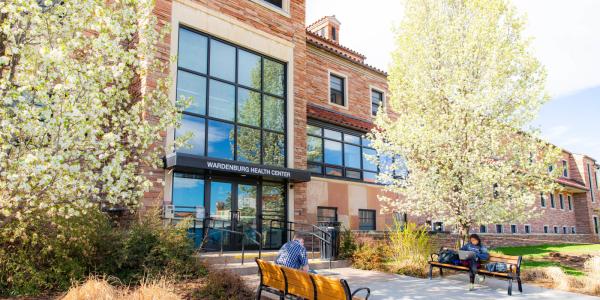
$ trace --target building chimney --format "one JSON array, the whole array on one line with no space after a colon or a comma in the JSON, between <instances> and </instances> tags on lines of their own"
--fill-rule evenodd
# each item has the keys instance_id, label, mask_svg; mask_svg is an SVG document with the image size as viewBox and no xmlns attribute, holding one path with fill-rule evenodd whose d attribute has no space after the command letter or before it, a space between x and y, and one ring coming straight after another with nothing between
<instances>
[{"instance_id":1,"label":"building chimney","mask_svg":"<svg viewBox=\"0 0 600 300\"><path fill-rule=\"evenodd\" d=\"M340 26L341 24L334 15L330 16L325 16L309 26L307 29L311 32L331 40L339 44L340 30Z\"/></svg>"}]
</instances>

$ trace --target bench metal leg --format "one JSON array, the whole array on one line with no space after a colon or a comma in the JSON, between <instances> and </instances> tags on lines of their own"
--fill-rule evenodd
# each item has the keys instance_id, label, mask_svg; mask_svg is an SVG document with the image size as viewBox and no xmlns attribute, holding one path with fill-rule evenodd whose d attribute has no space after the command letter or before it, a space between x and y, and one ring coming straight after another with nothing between
<instances>
[{"instance_id":1,"label":"bench metal leg","mask_svg":"<svg viewBox=\"0 0 600 300\"><path fill-rule=\"evenodd\" d=\"M259 300L261 299L262 286L259 286L258 290L257 291L257 295L256 299Z\"/></svg>"},{"instance_id":2,"label":"bench metal leg","mask_svg":"<svg viewBox=\"0 0 600 300\"><path fill-rule=\"evenodd\" d=\"M430 265L429 272L428 276L429 280L432 280L432 275L433 265Z\"/></svg>"},{"instance_id":3,"label":"bench metal leg","mask_svg":"<svg viewBox=\"0 0 600 300\"><path fill-rule=\"evenodd\" d=\"M522 282L520 277L517 278L518 288L519 292L522 293L523 291L522 286Z\"/></svg>"},{"instance_id":4,"label":"bench metal leg","mask_svg":"<svg viewBox=\"0 0 600 300\"><path fill-rule=\"evenodd\" d=\"M508 280L508 295L511 296L512 296L512 287L513 279L511 278L509 279Z\"/></svg>"},{"instance_id":5,"label":"bench metal leg","mask_svg":"<svg viewBox=\"0 0 600 300\"><path fill-rule=\"evenodd\" d=\"M443 270L440 266L439 270L440 274L440 277L443 277Z\"/></svg>"}]
</instances>

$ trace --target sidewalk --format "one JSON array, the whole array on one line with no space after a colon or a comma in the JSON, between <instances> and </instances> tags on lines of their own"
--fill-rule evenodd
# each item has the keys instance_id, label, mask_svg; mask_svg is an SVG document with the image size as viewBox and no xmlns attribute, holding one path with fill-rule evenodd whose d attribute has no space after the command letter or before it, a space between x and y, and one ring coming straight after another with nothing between
<instances>
[{"instance_id":1,"label":"sidewalk","mask_svg":"<svg viewBox=\"0 0 600 300\"><path fill-rule=\"evenodd\" d=\"M600 297L596 297L556 290L548 289L524 283L523 288L524 292L520 295L514 283L512 297L507 295L507 281L489 278L481 285L476 285L475 290L468 292L468 275L455 275L442 278L437 277L431 280L379 272L359 270L350 268L338 268L318 270L323 274L333 273L335 277L345 278L349 283L351 290L361 287L369 287L371 291L371 300L411 299L419 300L432 299L438 300L447 299L465 300L472 299L476 300L489 299L551 299L562 300L566 299L573 300L577 299L586 300L599 300ZM258 284L258 275L244 276L248 284L255 288Z\"/></svg>"}]
</instances>

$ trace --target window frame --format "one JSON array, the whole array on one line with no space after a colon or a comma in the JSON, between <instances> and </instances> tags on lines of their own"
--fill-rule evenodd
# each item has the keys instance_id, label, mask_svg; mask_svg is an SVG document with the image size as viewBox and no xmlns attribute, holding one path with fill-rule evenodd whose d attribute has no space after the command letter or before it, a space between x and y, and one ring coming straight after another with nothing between
<instances>
[{"instance_id":1,"label":"window frame","mask_svg":"<svg viewBox=\"0 0 600 300\"><path fill-rule=\"evenodd\" d=\"M544 234L549 234L550 232L550 226L548 225L543 225L543 230Z\"/></svg>"},{"instance_id":2,"label":"window frame","mask_svg":"<svg viewBox=\"0 0 600 300\"><path fill-rule=\"evenodd\" d=\"M562 175L563 177L567 178L569 177L568 162L567 160L563 159L562 162L562 168L563 166Z\"/></svg>"},{"instance_id":3,"label":"window frame","mask_svg":"<svg viewBox=\"0 0 600 300\"><path fill-rule=\"evenodd\" d=\"M555 197L554 193L550 193L549 196L550 194L550 206L552 209L556 209Z\"/></svg>"},{"instance_id":4,"label":"window frame","mask_svg":"<svg viewBox=\"0 0 600 300\"><path fill-rule=\"evenodd\" d=\"M177 91L178 81L177 72L185 72L197 76L203 77L206 82L205 101L205 110L204 114L185 111L178 111L183 115L190 117L204 123L204 144L203 155L199 156L211 158L208 154L209 144L209 122L214 121L224 123L233 126L233 159L230 161L238 161L243 162L243 160L239 160L238 151L238 128L250 128L260 131L260 143L261 145L259 162L254 164L287 168L288 164L288 89L288 63L227 41L183 24L178 24L177 33L180 38L181 31L186 30L190 32L201 36L207 39L206 73L204 73L186 68L179 65L179 61L175 61L176 69L174 89ZM210 86L211 80L233 86L234 90L234 116L233 120L229 120L216 117L210 115ZM234 82L228 80L213 76L210 71L211 53L211 39L234 48L235 52L235 61ZM239 88L260 94L260 122L258 126L241 123L238 113L239 93ZM251 87L239 83L239 59L240 51L248 52L260 57L260 77L261 84L260 88ZM265 89L264 78L264 73L265 59L283 65L283 76L282 81L283 87L283 91L282 95L273 94L264 90ZM283 126L282 131L275 130L265 127L265 99L267 96L283 101ZM273 165L265 163L265 141L267 133L277 134L283 136L283 165ZM181 39L178 37L177 52L179 55L181 43ZM177 138L177 128L174 128L173 137ZM177 152L176 148L173 152Z\"/></svg>"},{"instance_id":5,"label":"window frame","mask_svg":"<svg viewBox=\"0 0 600 300\"><path fill-rule=\"evenodd\" d=\"M287 17L291 17L290 10L290 1L292 0L282 0L282 7L279 7L265 0L250 0L268 9L278 13Z\"/></svg>"},{"instance_id":6,"label":"window frame","mask_svg":"<svg viewBox=\"0 0 600 300\"><path fill-rule=\"evenodd\" d=\"M310 137L320 139L321 155L321 161L309 161L308 154L306 159L308 168L313 176L317 176L345 180L360 182L371 184L381 184L376 182L365 181L365 172L377 175L381 171L378 165L375 171L364 168L363 160L365 152L364 149L375 150L375 149L367 146L363 146L363 142L365 133L341 127L313 119L308 119L307 125L308 125L320 128L320 136L307 131L307 141ZM342 145L341 152L341 164L339 165L328 163L325 160L325 140L334 142L338 142ZM360 165L358 168L348 167L345 162L346 154L345 150L347 145L359 147ZM324 132L325 129L342 133L339 140L333 138L325 137ZM345 141L344 136L346 134L356 136L360 138L358 143L350 142ZM327 174L326 168L333 168L341 170L341 176ZM347 177L347 173L348 171L360 173L360 178ZM320 172L311 171L310 165L320 169Z\"/></svg>"},{"instance_id":7,"label":"window frame","mask_svg":"<svg viewBox=\"0 0 600 300\"><path fill-rule=\"evenodd\" d=\"M339 219L338 214L338 209L337 207L325 206L317 206L317 222L338 222ZM330 221L323 221L319 220L320 217L319 212L323 210L332 210L334 213L334 219L336 220Z\"/></svg>"},{"instance_id":8,"label":"window frame","mask_svg":"<svg viewBox=\"0 0 600 300\"><path fill-rule=\"evenodd\" d=\"M564 195L561 193L559 193L559 206L561 210L565 210L565 208Z\"/></svg>"},{"instance_id":9,"label":"window frame","mask_svg":"<svg viewBox=\"0 0 600 300\"><path fill-rule=\"evenodd\" d=\"M568 210L570 211L574 211L573 210L572 195L568 194L567 195Z\"/></svg>"},{"instance_id":10,"label":"window frame","mask_svg":"<svg viewBox=\"0 0 600 300\"><path fill-rule=\"evenodd\" d=\"M577 234L576 226L571 226L571 234Z\"/></svg>"},{"instance_id":11,"label":"window frame","mask_svg":"<svg viewBox=\"0 0 600 300\"><path fill-rule=\"evenodd\" d=\"M328 70L328 78L327 76L328 90L327 88L328 94L327 101L329 105L333 105L341 108L348 109L349 107L348 87L349 83L348 76L332 70ZM343 106L342 104L338 104L331 101L331 95L332 95L331 91L332 87L331 86L331 82L332 76L335 77L342 79L343 89L342 94L343 92Z\"/></svg>"},{"instance_id":12,"label":"window frame","mask_svg":"<svg viewBox=\"0 0 600 300\"><path fill-rule=\"evenodd\" d=\"M510 226L510 230L511 234L518 234L518 226L515 224L511 224Z\"/></svg>"},{"instance_id":13,"label":"window frame","mask_svg":"<svg viewBox=\"0 0 600 300\"><path fill-rule=\"evenodd\" d=\"M371 116L375 118L376 114L373 114L373 92L376 92L381 94L381 102L378 107L378 111L381 109L387 107L385 106L386 100L385 102L386 96L385 92L377 87L373 86L370 86L370 100L371 112Z\"/></svg>"},{"instance_id":14,"label":"window frame","mask_svg":"<svg viewBox=\"0 0 600 300\"><path fill-rule=\"evenodd\" d=\"M542 191L540 194L540 205L542 208L546 208L547 206L545 194Z\"/></svg>"},{"instance_id":15,"label":"window frame","mask_svg":"<svg viewBox=\"0 0 600 300\"><path fill-rule=\"evenodd\" d=\"M568 234L569 230L568 232L568 227L566 226L562 226L562 234Z\"/></svg>"},{"instance_id":16,"label":"window frame","mask_svg":"<svg viewBox=\"0 0 600 300\"><path fill-rule=\"evenodd\" d=\"M595 197L594 192L595 194L593 187L592 181L592 177L591 166L589 162L587 164L587 169L589 185L590 189L591 201L593 203L595 203Z\"/></svg>"},{"instance_id":17,"label":"window frame","mask_svg":"<svg viewBox=\"0 0 600 300\"><path fill-rule=\"evenodd\" d=\"M376 231L377 225L376 214L376 210L374 209L359 209L358 212L359 222L358 226L360 231ZM373 218L373 222L372 229L364 229L362 222L363 219L367 219L362 217L361 212L373 213L372 214Z\"/></svg>"},{"instance_id":18,"label":"window frame","mask_svg":"<svg viewBox=\"0 0 600 300\"><path fill-rule=\"evenodd\" d=\"M503 224L495 224L495 229L497 234L501 234L504 233L504 229ZM501 230L498 230L499 229Z\"/></svg>"},{"instance_id":19,"label":"window frame","mask_svg":"<svg viewBox=\"0 0 600 300\"><path fill-rule=\"evenodd\" d=\"M480 225L479 228L479 233L487 233L487 226L485 225ZM483 231L480 229L484 229Z\"/></svg>"},{"instance_id":20,"label":"window frame","mask_svg":"<svg viewBox=\"0 0 600 300\"><path fill-rule=\"evenodd\" d=\"M559 232L559 226L554 225L553 228L553 233L555 234L559 234L560 230Z\"/></svg>"},{"instance_id":21,"label":"window frame","mask_svg":"<svg viewBox=\"0 0 600 300\"><path fill-rule=\"evenodd\" d=\"M524 234L531 234L532 232L532 228L530 224L524 224Z\"/></svg>"}]
</instances>

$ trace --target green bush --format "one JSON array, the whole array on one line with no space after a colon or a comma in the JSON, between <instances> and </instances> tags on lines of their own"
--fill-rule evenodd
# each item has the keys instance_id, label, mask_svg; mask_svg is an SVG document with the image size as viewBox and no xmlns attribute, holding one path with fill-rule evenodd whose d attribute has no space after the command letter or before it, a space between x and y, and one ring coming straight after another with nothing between
<instances>
[{"instance_id":1,"label":"green bush","mask_svg":"<svg viewBox=\"0 0 600 300\"><path fill-rule=\"evenodd\" d=\"M156 214L145 215L141 218L119 226L104 213L97 210L92 210L85 215L66 219L57 218L51 219L41 217L33 222L27 222L27 234L17 236L9 232L5 226L0 232L0 296L33 295L55 291L63 291L69 288L74 281L79 281L91 274L107 275L115 277L125 284L137 283L142 279L166 276L178 278L197 275L202 271L193 256L194 250L192 241L187 237L186 224L175 226L164 226Z\"/></svg>"},{"instance_id":2,"label":"green bush","mask_svg":"<svg viewBox=\"0 0 600 300\"><path fill-rule=\"evenodd\" d=\"M379 270L384 269L385 259L388 255L388 246L383 242L367 239L359 242L355 251L352 257L352 263L353 267L360 269L367 270Z\"/></svg>"},{"instance_id":3,"label":"green bush","mask_svg":"<svg viewBox=\"0 0 600 300\"><path fill-rule=\"evenodd\" d=\"M338 257L342 259L347 259L352 258L358 246L356 240L355 236L349 228L345 228L341 231L340 240L340 244Z\"/></svg>"},{"instance_id":4,"label":"green bush","mask_svg":"<svg viewBox=\"0 0 600 300\"><path fill-rule=\"evenodd\" d=\"M430 235L424 226L419 227L414 223L407 223L403 225L396 221L393 226L389 228L389 238L390 266L398 273L409 275L424 276L428 266L428 261L433 248Z\"/></svg>"}]
</instances>

